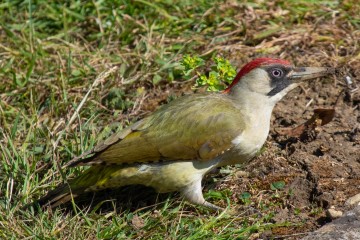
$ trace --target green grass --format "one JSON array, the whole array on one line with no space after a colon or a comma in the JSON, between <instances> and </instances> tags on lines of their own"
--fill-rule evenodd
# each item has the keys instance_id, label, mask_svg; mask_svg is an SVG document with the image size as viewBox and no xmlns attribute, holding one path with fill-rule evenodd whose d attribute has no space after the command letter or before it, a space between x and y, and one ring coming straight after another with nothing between
<instances>
[{"instance_id":1,"label":"green grass","mask_svg":"<svg viewBox=\"0 0 360 240\"><path fill-rule=\"evenodd\" d=\"M163 0L152 1L142 0L94 1L27 1L4 1L0 3L0 212L0 239L112 239L116 238L151 239L220 239L253 237L268 229L288 223L272 223L271 217L274 210L270 204L261 217L256 214L209 213L206 209L191 207L173 195L165 196L165 200L155 202L155 206L139 207L136 203L131 206L139 210L126 209L125 205L119 206L112 200L112 207L103 207L101 200L97 207L85 208L70 207L66 210L59 208L54 210L46 209L36 213L33 209L21 208L69 177L80 173L82 169L60 169L66 162L93 146L100 140L147 114L144 106L154 100L158 104L162 98L156 95L170 88L187 86L181 63L182 57L187 54L201 56L206 62L216 56L233 58L228 46L241 49L233 64L244 63L250 58L263 54L278 55L282 52L288 52L287 57L291 60L297 60L287 47L255 48L265 41L271 41L273 37L284 37L288 32L295 33L294 26L300 31L319 21L332 21L331 11L338 11L341 16L338 21L349 24L351 28L358 28L360 23L358 5L355 0L339 4L335 1L275 1L277 5L267 4L263 1L217 1ZM209 199L224 206L231 202L229 194L209 194ZM113 67L117 68L106 77L96 80L101 73L107 72ZM208 62L200 69L206 73ZM251 20L254 14L261 18ZM79 111L75 109L84 101ZM347 44L339 40L336 44ZM238 197L238 204L244 205Z\"/></svg>"}]
</instances>

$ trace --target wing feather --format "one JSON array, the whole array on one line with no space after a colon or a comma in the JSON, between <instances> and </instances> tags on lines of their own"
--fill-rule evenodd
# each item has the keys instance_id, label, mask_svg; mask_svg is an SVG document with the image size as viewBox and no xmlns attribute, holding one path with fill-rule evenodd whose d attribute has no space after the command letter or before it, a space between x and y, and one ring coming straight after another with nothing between
<instances>
[{"instance_id":1,"label":"wing feather","mask_svg":"<svg viewBox=\"0 0 360 240\"><path fill-rule=\"evenodd\" d=\"M195 160L204 161L212 159L233 147L232 140L241 134L244 125L244 121L241 117L240 111L231 99L222 94L200 94L181 98L181 100L176 100L160 109L149 116L127 128L113 135L98 145L90 152L94 155L89 158L81 159L78 158L68 164L70 166L98 164L99 163L116 165L165 161L188 160Z\"/></svg>"}]
</instances>

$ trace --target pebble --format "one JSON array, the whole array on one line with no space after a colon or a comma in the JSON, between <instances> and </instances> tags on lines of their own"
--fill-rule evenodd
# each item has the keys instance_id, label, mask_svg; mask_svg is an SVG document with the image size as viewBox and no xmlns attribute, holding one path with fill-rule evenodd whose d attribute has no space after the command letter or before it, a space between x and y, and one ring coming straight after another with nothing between
<instances>
[{"instance_id":1,"label":"pebble","mask_svg":"<svg viewBox=\"0 0 360 240\"><path fill-rule=\"evenodd\" d=\"M346 200L345 205L349 206L358 205L356 204L360 203L360 193L356 195L351 197L350 198Z\"/></svg>"},{"instance_id":2,"label":"pebble","mask_svg":"<svg viewBox=\"0 0 360 240\"><path fill-rule=\"evenodd\" d=\"M327 218L328 217L332 219L335 219L341 217L343 214L343 212L338 210L336 210L332 208L331 208L327 210L326 211Z\"/></svg>"}]
</instances>

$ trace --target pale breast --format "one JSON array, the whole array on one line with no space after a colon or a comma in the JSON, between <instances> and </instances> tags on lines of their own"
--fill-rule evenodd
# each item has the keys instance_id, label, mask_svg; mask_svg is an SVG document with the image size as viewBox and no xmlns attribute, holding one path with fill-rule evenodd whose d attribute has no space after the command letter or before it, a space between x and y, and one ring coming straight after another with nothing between
<instances>
[{"instance_id":1,"label":"pale breast","mask_svg":"<svg viewBox=\"0 0 360 240\"><path fill-rule=\"evenodd\" d=\"M261 148L265 142L268 134L268 131L266 131L266 134L257 134L253 132L245 131L245 132L234 139L232 142L234 145L234 149L235 149L242 155L248 156L251 157L255 155Z\"/></svg>"},{"instance_id":2,"label":"pale breast","mask_svg":"<svg viewBox=\"0 0 360 240\"><path fill-rule=\"evenodd\" d=\"M253 158L261 148L265 142L269 131L269 127L265 125L261 128L256 128L255 124L254 127L242 132L241 134L232 140L233 147L221 157L222 159L218 166L232 165L237 164L242 164L247 162Z\"/></svg>"}]
</instances>

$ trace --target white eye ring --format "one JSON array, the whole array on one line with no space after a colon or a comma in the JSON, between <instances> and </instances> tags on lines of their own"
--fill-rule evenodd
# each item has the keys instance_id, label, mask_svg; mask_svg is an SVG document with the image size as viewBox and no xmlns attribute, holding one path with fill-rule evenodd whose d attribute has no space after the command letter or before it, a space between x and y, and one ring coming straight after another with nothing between
<instances>
[{"instance_id":1,"label":"white eye ring","mask_svg":"<svg viewBox=\"0 0 360 240\"><path fill-rule=\"evenodd\" d=\"M277 78L279 78L283 76L283 71L280 69L277 68L272 70L272 75Z\"/></svg>"}]
</instances>

